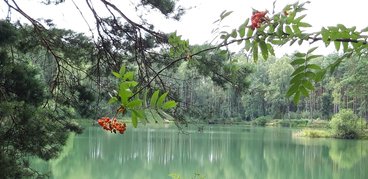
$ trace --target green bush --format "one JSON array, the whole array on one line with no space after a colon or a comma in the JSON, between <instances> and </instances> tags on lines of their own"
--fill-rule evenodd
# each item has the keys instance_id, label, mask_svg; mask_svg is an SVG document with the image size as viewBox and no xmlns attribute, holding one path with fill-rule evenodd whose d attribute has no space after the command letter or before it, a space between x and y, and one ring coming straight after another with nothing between
<instances>
[{"instance_id":1,"label":"green bush","mask_svg":"<svg viewBox=\"0 0 368 179\"><path fill-rule=\"evenodd\" d=\"M359 137L363 132L363 130L365 126L365 121L361 119L357 118L359 117L352 112L354 111L343 109L345 110L342 110L338 113L333 116L329 124L332 130L333 135L337 138L350 139L354 139Z\"/></svg>"},{"instance_id":2,"label":"green bush","mask_svg":"<svg viewBox=\"0 0 368 179\"><path fill-rule=\"evenodd\" d=\"M255 119L252 121L252 125L261 126L265 126L267 122L271 120L271 117L269 116L262 116L260 117L259 117Z\"/></svg>"}]
</instances>

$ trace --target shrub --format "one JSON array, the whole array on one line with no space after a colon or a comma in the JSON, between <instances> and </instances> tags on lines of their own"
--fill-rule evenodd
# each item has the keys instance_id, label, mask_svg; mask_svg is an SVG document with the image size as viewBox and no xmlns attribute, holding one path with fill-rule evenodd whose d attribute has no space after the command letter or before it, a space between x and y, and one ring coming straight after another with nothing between
<instances>
[{"instance_id":1,"label":"shrub","mask_svg":"<svg viewBox=\"0 0 368 179\"><path fill-rule=\"evenodd\" d=\"M271 118L270 116L262 116L260 117L259 117L253 120L252 123L253 125L260 126L265 126L268 121L272 119Z\"/></svg>"},{"instance_id":2,"label":"shrub","mask_svg":"<svg viewBox=\"0 0 368 179\"><path fill-rule=\"evenodd\" d=\"M363 131L362 129L363 129L365 125L365 121L362 120L358 118L359 117L352 112L354 111L348 110L341 110L341 111L333 116L329 124L332 130L333 135L337 138L350 139L358 138Z\"/></svg>"}]
</instances>

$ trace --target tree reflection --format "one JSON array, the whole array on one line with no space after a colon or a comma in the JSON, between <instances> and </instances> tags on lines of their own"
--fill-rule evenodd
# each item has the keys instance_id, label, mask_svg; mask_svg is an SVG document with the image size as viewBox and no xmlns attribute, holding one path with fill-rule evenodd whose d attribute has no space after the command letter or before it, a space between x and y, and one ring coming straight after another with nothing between
<instances>
[{"instance_id":1,"label":"tree reflection","mask_svg":"<svg viewBox=\"0 0 368 179\"><path fill-rule=\"evenodd\" d=\"M353 167L359 162L367 156L368 152L365 141L355 141L337 140L333 140L330 145L329 155L331 159L338 167L345 168L349 169Z\"/></svg>"},{"instance_id":2,"label":"tree reflection","mask_svg":"<svg viewBox=\"0 0 368 179\"><path fill-rule=\"evenodd\" d=\"M199 134L196 129L188 130L189 135L181 134L174 127L163 129L141 128L129 131L123 136L113 135L94 128L87 129L83 135L75 137L71 148L63 157L49 163L44 169L50 169L54 178L138 178L169 178L170 173L178 174L182 178L192 178L196 172L207 178L264 178L275 179L298 178L351 178L348 176L356 176L356 178L368 178L367 171L353 166L364 166L367 162L367 150L362 146L368 143L354 143L345 141L327 140L307 140L293 139L289 130L281 129L250 128L246 130L242 128L230 128L222 127L206 128Z\"/></svg>"}]
</instances>

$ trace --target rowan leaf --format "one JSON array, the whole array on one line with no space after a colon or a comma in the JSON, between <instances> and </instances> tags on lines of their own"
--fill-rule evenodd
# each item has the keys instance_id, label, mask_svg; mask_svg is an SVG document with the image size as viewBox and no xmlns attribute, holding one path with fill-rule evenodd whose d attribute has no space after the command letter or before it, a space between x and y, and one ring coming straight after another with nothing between
<instances>
[{"instance_id":1,"label":"rowan leaf","mask_svg":"<svg viewBox=\"0 0 368 179\"><path fill-rule=\"evenodd\" d=\"M163 104L162 108L164 109L168 109L176 107L177 103L175 101L171 100L172 101L169 101Z\"/></svg>"},{"instance_id":2,"label":"rowan leaf","mask_svg":"<svg viewBox=\"0 0 368 179\"><path fill-rule=\"evenodd\" d=\"M268 49L266 43L264 41L260 41L259 44L259 46L261 50L262 56L264 59L265 60L269 59L268 58Z\"/></svg>"},{"instance_id":3,"label":"rowan leaf","mask_svg":"<svg viewBox=\"0 0 368 179\"><path fill-rule=\"evenodd\" d=\"M151 108L155 108L156 106L157 101L159 93L159 90L158 90L156 91L155 91L151 97L150 102L150 106Z\"/></svg>"}]
</instances>

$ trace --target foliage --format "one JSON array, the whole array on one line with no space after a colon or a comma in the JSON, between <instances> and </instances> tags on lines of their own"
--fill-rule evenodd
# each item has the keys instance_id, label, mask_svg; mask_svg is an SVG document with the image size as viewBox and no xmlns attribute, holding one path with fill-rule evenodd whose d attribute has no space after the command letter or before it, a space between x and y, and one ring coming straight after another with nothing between
<instances>
[{"instance_id":1,"label":"foliage","mask_svg":"<svg viewBox=\"0 0 368 179\"><path fill-rule=\"evenodd\" d=\"M138 82L134 80L134 71L127 71L125 66L122 66L118 72L112 72L115 77L119 79L117 91L117 96L112 96L109 101L110 104L120 103L115 115L112 120L119 125L120 123L116 122L116 118L119 113L123 114L130 113L131 118L133 127L137 127L138 123L138 119L145 123L148 122L145 112L145 108L149 107L142 104L146 102L147 93L146 95L145 93L141 99L138 94L142 89L137 89ZM159 96L160 90L156 90L152 95L150 99L150 103L149 109L158 111L159 114L166 113L161 110L167 110L176 107L176 102L172 100L166 101L166 98L169 92L167 92ZM106 118L106 120L104 119L99 120L100 125L106 129L116 133L114 128L110 128L111 125L102 125L104 120L110 122L110 118ZM124 127L121 131L117 129L120 133L124 133L125 130L125 123L121 123Z\"/></svg>"},{"instance_id":2,"label":"foliage","mask_svg":"<svg viewBox=\"0 0 368 179\"><path fill-rule=\"evenodd\" d=\"M325 119L330 119L332 112L332 104L333 106L332 100L332 96L328 93L324 93L322 97L322 117Z\"/></svg>"},{"instance_id":3,"label":"foliage","mask_svg":"<svg viewBox=\"0 0 368 179\"><path fill-rule=\"evenodd\" d=\"M271 116L262 116L260 117L259 117L253 120L252 123L253 125L260 126L265 126L267 122L271 120L272 119Z\"/></svg>"},{"instance_id":4,"label":"foliage","mask_svg":"<svg viewBox=\"0 0 368 179\"><path fill-rule=\"evenodd\" d=\"M311 53L318 47L313 47L306 53L295 53L295 58L291 63L295 68L290 81L290 86L286 96L292 96L297 104L302 96L307 97L315 88L312 82L318 82L322 80L328 70L333 72L345 58L349 58L354 54L359 56L365 54L367 47L367 37L368 27L359 31L354 27L348 28L341 24L334 26L330 26L326 28L322 28L320 32L308 32L308 28L312 26L303 20L307 15L302 13L306 10L305 6L309 1L301 3L297 2L293 4L286 5L281 12L271 14L268 16L268 11L259 12L255 10L251 18L251 25L248 27L249 19L246 19L244 23L237 29L230 30L232 32L221 31L220 36L224 44L239 43L245 42L244 49L252 54L253 60L257 62L259 53L261 53L263 58L267 59L274 54L273 46L293 45L296 41L300 45L306 42L313 43L317 41L322 41L326 47L333 43L337 51L341 50L344 54L325 68L321 68L321 66L311 63L309 61L320 56ZM227 17L221 14L219 22ZM343 46L342 50L339 46Z\"/></svg>"},{"instance_id":5,"label":"foliage","mask_svg":"<svg viewBox=\"0 0 368 179\"><path fill-rule=\"evenodd\" d=\"M16 43L19 38L14 26L10 25L8 22L0 21L0 33L11 33L6 36L1 35L2 38L0 42L1 46L0 55L0 140L2 141L0 145L0 155L1 171L0 178L15 178L30 177L39 174L30 168L28 158L30 156L36 156L44 160L48 160L56 157L61 150L65 142L70 131L80 132L81 130L78 125L61 120L59 115L51 108L50 101L50 97L46 85L37 69L24 59L18 57L23 57L20 52L18 56L14 55ZM13 49L13 55L9 56L9 49ZM9 41L10 38L18 39L14 41Z\"/></svg>"},{"instance_id":6,"label":"foliage","mask_svg":"<svg viewBox=\"0 0 368 179\"><path fill-rule=\"evenodd\" d=\"M314 80L317 82L321 79L324 74L324 71L321 71L321 69L318 65L309 63L309 61L320 56L316 55L312 55L312 52L317 48L313 48L306 53L296 53L294 56L297 58L290 63L295 66L295 70L294 71L291 75L292 79L290 81L290 87L286 95L289 96L295 95L293 99L295 104L299 103L300 97L300 96L304 96L306 97L310 96L308 91L313 91L314 87L311 81Z\"/></svg>"},{"instance_id":7,"label":"foliage","mask_svg":"<svg viewBox=\"0 0 368 179\"><path fill-rule=\"evenodd\" d=\"M338 138L351 139L358 138L360 134L364 128L363 126L365 126L365 121L361 120L359 120L358 116L353 113L353 111L343 109L345 110L342 110L338 113L333 116L330 122L330 124L332 131L333 135Z\"/></svg>"}]
</instances>

